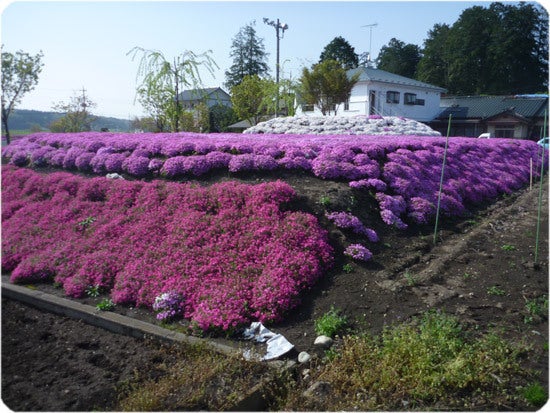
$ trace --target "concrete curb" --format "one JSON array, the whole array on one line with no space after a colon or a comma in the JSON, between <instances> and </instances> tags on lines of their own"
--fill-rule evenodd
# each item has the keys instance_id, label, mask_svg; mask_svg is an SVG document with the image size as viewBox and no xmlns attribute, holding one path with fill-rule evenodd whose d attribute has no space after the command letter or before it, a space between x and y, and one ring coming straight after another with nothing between
<instances>
[{"instance_id":1,"label":"concrete curb","mask_svg":"<svg viewBox=\"0 0 550 413\"><path fill-rule=\"evenodd\" d=\"M214 351L229 356L243 354L239 349L205 339L191 336L169 330L156 325L111 312L105 312L98 310L94 307L18 285L2 282L1 287L1 293L3 297L19 301L27 305L59 315L81 320L87 323L115 333L130 336L136 338L152 337L158 340L191 344L197 344L202 343L208 346ZM263 394L264 387L270 383L263 381L251 388L249 392L240 399L228 410L235 411L258 411L263 409L266 404ZM269 363L272 367L285 369L292 368L295 364L294 362L277 362Z\"/></svg>"}]
</instances>

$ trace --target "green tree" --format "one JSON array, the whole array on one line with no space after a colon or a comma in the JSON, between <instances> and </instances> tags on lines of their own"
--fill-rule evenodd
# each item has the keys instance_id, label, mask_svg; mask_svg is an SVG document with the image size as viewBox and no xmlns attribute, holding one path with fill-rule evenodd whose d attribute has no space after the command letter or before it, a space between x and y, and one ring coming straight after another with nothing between
<instances>
[{"instance_id":1,"label":"green tree","mask_svg":"<svg viewBox=\"0 0 550 413\"><path fill-rule=\"evenodd\" d=\"M417 66L421 57L421 52L419 46L412 44L407 44L393 37L388 44L382 47L376 61L377 61L377 68L396 74L410 78L415 78Z\"/></svg>"},{"instance_id":2,"label":"green tree","mask_svg":"<svg viewBox=\"0 0 550 413\"><path fill-rule=\"evenodd\" d=\"M179 95L182 88L196 89L201 87L202 82L199 71L201 67L206 68L209 73L213 75L214 69L218 67L215 62L210 56L212 52L208 51L201 54L196 54L191 51L186 51L182 54L175 57L170 61L160 51L148 50L139 47L135 47L127 53L132 55L132 61L141 53L137 76L138 80L137 97L141 104L157 122L160 130L167 128L176 132L180 131L180 122L184 112Z\"/></svg>"},{"instance_id":3,"label":"green tree","mask_svg":"<svg viewBox=\"0 0 550 413\"><path fill-rule=\"evenodd\" d=\"M209 131L216 133L223 132L227 131L227 127L232 124L237 122L238 118L234 111L232 107L220 104L217 104L210 107L209 114Z\"/></svg>"},{"instance_id":4,"label":"green tree","mask_svg":"<svg viewBox=\"0 0 550 413\"><path fill-rule=\"evenodd\" d=\"M226 86L230 89L242 82L245 76L251 76L255 75L262 77L268 74L269 70L267 62L267 54L263 43L263 39L257 37L256 32L254 28L255 22L252 22L241 28L232 41L230 56L233 60L233 63L228 71L225 72L226 80Z\"/></svg>"},{"instance_id":5,"label":"green tree","mask_svg":"<svg viewBox=\"0 0 550 413\"><path fill-rule=\"evenodd\" d=\"M423 56L418 65L417 79L447 88L450 94L503 94L532 93L547 90L548 84L548 14L542 6L528 3L513 4L491 3L489 7L475 6L464 10L457 21L452 26L440 25L434 26L424 44Z\"/></svg>"},{"instance_id":6,"label":"green tree","mask_svg":"<svg viewBox=\"0 0 550 413\"><path fill-rule=\"evenodd\" d=\"M87 97L83 88L82 93L83 94L72 96L69 102L60 102L52 107L53 109L58 112L64 113L64 116L52 122L49 127L52 132L61 133L90 131L92 128L91 124L97 119L89 110L97 105Z\"/></svg>"},{"instance_id":7,"label":"green tree","mask_svg":"<svg viewBox=\"0 0 550 413\"><path fill-rule=\"evenodd\" d=\"M38 77L42 69L43 65L42 61L43 55L42 51L33 56L23 51L18 51L13 54L2 50L1 55L1 74L2 78L1 83L2 90L1 101L1 109L2 123L8 145L10 142L10 137L8 124L8 120L15 107L20 103L23 96L34 89L38 82Z\"/></svg>"},{"instance_id":8,"label":"green tree","mask_svg":"<svg viewBox=\"0 0 550 413\"><path fill-rule=\"evenodd\" d=\"M359 72L351 78L347 76L346 72L336 60L327 60L313 66L311 70L304 68L302 72L302 76L300 80L300 94L303 100L308 104L316 105L321 111L323 115L327 115L334 111L335 115L337 111L337 105L346 101L350 97L352 89L359 77Z\"/></svg>"},{"instance_id":9,"label":"green tree","mask_svg":"<svg viewBox=\"0 0 550 413\"><path fill-rule=\"evenodd\" d=\"M436 24L428 33L428 37L424 42L424 46L422 56L417 67L417 79L424 82L443 87L448 87L448 76L450 56L449 51L446 46L450 28L447 24Z\"/></svg>"},{"instance_id":10,"label":"green tree","mask_svg":"<svg viewBox=\"0 0 550 413\"><path fill-rule=\"evenodd\" d=\"M321 63L327 60L334 60L340 63L345 70L357 68L359 64L359 58L354 49L343 37L339 36L333 39L329 44L327 44L321 53L319 63Z\"/></svg>"},{"instance_id":11,"label":"green tree","mask_svg":"<svg viewBox=\"0 0 550 413\"><path fill-rule=\"evenodd\" d=\"M273 80L263 79L256 75L245 76L242 81L231 89L231 102L236 115L241 119L249 121L251 125L255 125L260 121L261 117L267 114L268 101L274 92L271 92Z\"/></svg>"}]
</instances>

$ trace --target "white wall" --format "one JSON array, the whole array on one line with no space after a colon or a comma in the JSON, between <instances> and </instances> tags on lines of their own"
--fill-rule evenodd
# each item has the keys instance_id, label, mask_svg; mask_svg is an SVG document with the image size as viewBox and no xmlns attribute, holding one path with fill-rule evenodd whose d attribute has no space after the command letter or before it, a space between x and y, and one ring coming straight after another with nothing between
<instances>
[{"instance_id":1,"label":"white wall","mask_svg":"<svg viewBox=\"0 0 550 413\"><path fill-rule=\"evenodd\" d=\"M349 102L349 110L344 110L344 104L338 105L337 114L345 116L370 115L369 109L370 105L369 99L371 90L376 93L374 102L375 114L379 114L385 116L401 116L419 121L430 121L436 117L440 111L440 92L409 86L376 82L358 82L354 87L351 94ZM419 105L404 105L404 93L415 93L417 99L422 99L426 102L423 106ZM399 98L399 103L386 103L386 92L395 91L400 93ZM322 114L316 106L314 112L303 112L301 106L297 110L297 115L308 115L321 116Z\"/></svg>"}]
</instances>

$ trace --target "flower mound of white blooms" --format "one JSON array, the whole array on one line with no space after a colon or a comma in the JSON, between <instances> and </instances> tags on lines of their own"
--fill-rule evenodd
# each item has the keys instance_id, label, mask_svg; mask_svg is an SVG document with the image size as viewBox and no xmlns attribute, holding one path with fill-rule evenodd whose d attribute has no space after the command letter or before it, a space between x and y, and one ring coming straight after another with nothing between
<instances>
[{"instance_id":1,"label":"flower mound of white blooms","mask_svg":"<svg viewBox=\"0 0 550 413\"><path fill-rule=\"evenodd\" d=\"M441 134L422 123L414 120L401 117L391 116L371 116L360 115L352 117L346 116L305 116L283 117L275 118L258 124L245 130L243 133L254 134L268 133L269 134L328 134L332 135L336 134L353 135L404 135L427 136L441 136Z\"/></svg>"}]
</instances>

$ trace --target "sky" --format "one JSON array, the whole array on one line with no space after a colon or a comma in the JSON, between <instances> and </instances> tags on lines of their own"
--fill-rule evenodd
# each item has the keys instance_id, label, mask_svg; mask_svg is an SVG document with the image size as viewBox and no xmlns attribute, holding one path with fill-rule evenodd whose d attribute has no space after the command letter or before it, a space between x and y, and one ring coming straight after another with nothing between
<instances>
[{"instance_id":1,"label":"sky","mask_svg":"<svg viewBox=\"0 0 550 413\"><path fill-rule=\"evenodd\" d=\"M134 61L128 52L136 46L161 52L170 60L188 50L198 54L211 50L211 56L218 66L212 77L205 68L200 72L204 87L224 87L225 71L233 64L230 56L232 40L242 27L255 21L256 34L264 43L271 75L275 78L276 48L276 29L264 23L263 17L289 25L280 42L281 77L299 79L303 67L317 63L323 48L336 37L341 36L348 41L358 54L370 51L375 60L381 48L393 38L421 46L435 23L453 24L464 9L477 5L487 7L491 2L439 1L221 1L56 1L10 1L2 0L0 38L5 51L13 52L21 50L33 55L42 51L44 65L36 88L25 96L17 108L50 111L56 103L67 102L84 88L87 96L97 105L93 110L93 114L128 119L145 115L135 96L139 55Z\"/></svg>"}]
</instances>

